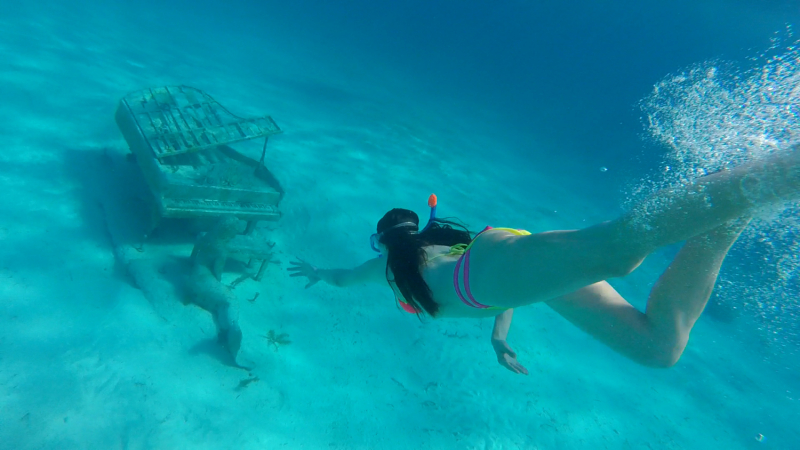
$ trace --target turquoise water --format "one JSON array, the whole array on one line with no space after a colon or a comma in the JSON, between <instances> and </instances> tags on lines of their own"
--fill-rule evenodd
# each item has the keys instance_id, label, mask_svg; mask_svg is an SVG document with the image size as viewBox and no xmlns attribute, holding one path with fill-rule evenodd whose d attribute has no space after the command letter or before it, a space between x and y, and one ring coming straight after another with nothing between
<instances>
[{"instance_id":1,"label":"turquoise water","mask_svg":"<svg viewBox=\"0 0 800 450\"><path fill-rule=\"evenodd\" d=\"M612 218L654 190L797 143L800 58L793 29L800 16L793 2L622 2L610 6L582 0L543 6L534 2L280 2L55 2L10 0L0 5L0 161L0 449L410 449L701 449L800 448L800 408L797 211L793 205L763 213L731 251L710 304L678 365L669 369L646 369L612 352L541 304L517 310L508 340L532 374L517 376L497 365L489 341L491 320L420 320L398 311L388 289L364 286L343 290L320 284L307 290L285 270L296 255L322 267L351 267L373 256L367 242L378 218L391 207L411 208L424 217L429 193L438 194L440 215L458 217L475 230L489 224L539 231L576 228ZM180 287L198 227L186 221L169 221L144 245L131 237L148 222L148 190L113 117L118 101L129 92L178 83L202 89L239 116L271 115L285 132L270 139L265 162L285 190L279 222L261 224L258 231L276 245L263 280L243 280L233 290L243 342L234 359L218 342L210 313L189 303ZM632 275L611 283L637 307L643 307L650 288L678 248L660 250ZM226 286L253 268L231 263L221 277ZM288 334L289 344L269 345L268 331ZM241 147L259 158L261 142Z\"/></svg>"}]
</instances>

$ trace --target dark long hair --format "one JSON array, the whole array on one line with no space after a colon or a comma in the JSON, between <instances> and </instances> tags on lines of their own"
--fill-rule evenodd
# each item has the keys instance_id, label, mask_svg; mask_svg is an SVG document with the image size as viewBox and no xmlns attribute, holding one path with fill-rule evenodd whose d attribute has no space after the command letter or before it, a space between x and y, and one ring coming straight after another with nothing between
<instances>
[{"instance_id":1,"label":"dark long hair","mask_svg":"<svg viewBox=\"0 0 800 450\"><path fill-rule=\"evenodd\" d=\"M421 267L426 257L425 246L434 245L452 246L458 244L468 244L472 239L472 235L464 226L450 220L436 219L427 230L418 233L419 221L417 214L410 210L395 208L385 214L377 225L377 232L380 233L379 242L386 246L388 251L386 275L388 283L396 285L406 301L421 313L423 311L431 316L435 316L439 308L433 298L430 288L421 276ZM392 226L409 221L417 225L416 229L412 226L392 228ZM389 270L394 274L394 279L389 280Z\"/></svg>"}]
</instances>

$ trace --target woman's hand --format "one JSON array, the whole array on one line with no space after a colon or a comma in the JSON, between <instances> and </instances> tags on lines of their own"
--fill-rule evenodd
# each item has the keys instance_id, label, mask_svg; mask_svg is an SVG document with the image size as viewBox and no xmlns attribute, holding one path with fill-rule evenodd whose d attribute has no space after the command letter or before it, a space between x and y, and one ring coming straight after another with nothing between
<instances>
[{"instance_id":1,"label":"woman's hand","mask_svg":"<svg viewBox=\"0 0 800 450\"><path fill-rule=\"evenodd\" d=\"M528 370L519 363L516 358L516 353L511 348L505 340L492 339L492 345L497 355L498 362L503 366L515 373L528 375Z\"/></svg>"},{"instance_id":2,"label":"woman's hand","mask_svg":"<svg viewBox=\"0 0 800 450\"><path fill-rule=\"evenodd\" d=\"M321 278L318 273L319 269L313 266L298 257L296 261L289 261L294 266L287 269L291 272L290 277L308 277L308 283L304 288L309 288L321 280Z\"/></svg>"}]
</instances>

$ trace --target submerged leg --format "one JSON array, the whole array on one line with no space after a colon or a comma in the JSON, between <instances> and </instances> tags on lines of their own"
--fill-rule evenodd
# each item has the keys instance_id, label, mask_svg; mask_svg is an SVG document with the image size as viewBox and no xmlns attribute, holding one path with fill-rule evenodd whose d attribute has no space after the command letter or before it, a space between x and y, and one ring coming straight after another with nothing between
<instances>
[{"instance_id":1,"label":"submerged leg","mask_svg":"<svg viewBox=\"0 0 800 450\"><path fill-rule=\"evenodd\" d=\"M713 229L736 218L752 215L754 209L800 198L800 148L796 146L788 150L761 161L757 161L700 178L690 185L681 188L661 190L620 218L598 227L612 229L612 238L622 242L645 255L662 246L681 241Z\"/></svg>"},{"instance_id":2,"label":"submerged leg","mask_svg":"<svg viewBox=\"0 0 800 450\"><path fill-rule=\"evenodd\" d=\"M635 269L647 255L660 247L696 236L737 218L752 215L754 209L800 198L800 149L795 148L776 156L703 177L688 186L660 191L618 219L580 230L541 233L528 236L490 235L478 239L472 250L475 265L470 280L475 297L485 299L484 303L511 308L551 299L603 280L626 275Z\"/></svg>"},{"instance_id":3,"label":"submerged leg","mask_svg":"<svg viewBox=\"0 0 800 450\"><path fill-rule=\"evenodd\" d=\"M722 264L729 250L750 221L750 219L740 219L693 238L688 241L653 287L648 300L645 314L654 331L668 351L674 363L680 356L688 341L690 331L706 306L714 287Z\"/></svg>"},{"instance_id":4,"label":"submerged leg","mask_svg":"<svg viewBox=\"0 0 800 450\"><path fill-rule=\"evenodd\" d=\"M684 246L654 286L649 297L645 313L638 311L605 282L597 283L547 302L550 307L571 322L615 350L641 364L657 367L668 367L676 363L685 349L692 328L702 312L711 294L722 263L728 251L750 220L739 220L690 239Z\"/></svg>"}]
</instances>

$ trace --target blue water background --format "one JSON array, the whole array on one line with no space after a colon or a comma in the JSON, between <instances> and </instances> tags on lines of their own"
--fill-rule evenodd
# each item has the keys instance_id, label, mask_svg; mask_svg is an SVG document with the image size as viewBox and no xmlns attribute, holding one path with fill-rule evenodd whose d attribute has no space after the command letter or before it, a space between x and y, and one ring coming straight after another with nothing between
<instances>
[{"instance_id":1,"label":"blue water background","mask_svg":"<svg viewBox=\"0 0 800 450\"><path fill-rule=\"evenodd\" d=\"M271 113L288 133L275 141L278 149L294 148L292 141L332 135L344 142L336 151L355 146L364 152L347 167L332 168L371 180L388 179L385 192L340 184L326 187L331 197L303 208L308 217L300 232L282 242L292 254L311 246L330 265L370 256L367 248L341 248L363 243L374 225L359 215L377 216L388 207L405 206L424 212L424 195L439 188L437 178L408 182L409 162L419 160L402 144L386 150L379 143L354 142L349 129L402 121L410 136L452 136L452 147L435 145L425 161L455 161L461 176L481 183L444 188L460 201L443 207L464 214L474 229L488 224L527 227L525 223L506 223L508 217L523 221L527 214L485 201L467 202L471 195L483 199L504 195L551 211L556 199L573 199L564 207L577 212L565 219L554 216L542 221L563 226L582 226L575 218L592 221L610 219L623 210L632 185L643 177L657 177L666 149L649 140L638 104L662 77L704 60L725 59L747 67L752 57L767 49L773 37L800 21L800 10L793 2L723 1L528 2L424 1L261 2L227 1L48 2L11 0L0 5L0 18L21 32L4 34L3 48L18 57L0 64L11 82L0 86L0 97L17 106L13 114L5 111L0 129L17 148L40 147L73 151L91 140L92 146L119 145L121 138L111 119L114 105L123 94L144 87L183 83L200 87L247 114ZM718 365L751 366L772 374L766 404L798 405L797 322L778 306L768 301L761 314L728 323L723 309L714 325L728 334L719 341L740 346L718 351L727 356L742 353L742 360L719 360ZM780 416L781 410L764 406L770 416L747 417L744 404L723 427L743 429L736 439L742 448L762 448L755 435L777 429L782 448L793 448L799 437ZM754 243L745 250L734 249L729 278L745 278L750 286L763 287L775 282L768 250ZM309 171L283 172L279 163L274 168L291 195L314 183L324 173L311 152L299 154ZM665 249L621 292L642 294L675 249ZM717 398L691 382L707 372L696 355L679 375L695 398ZM506 174L481 172L480 158L488 155L517 164ZM760 380L737 378L737 369L731 369L730 381L746 400ZM545 177L554 191L524 189L527 175ZM779 336L766 335L758 330L777 316L784 325ZM698 348L711 359L716 350L712 327ZM29 270L56 270L59 263L43 259L43 265L19 262ZM286 213L297 228L301 200L291 200ZM390 344L404 339L405 328L392 323ZM57 223L55 206L36 219ZM371 161L398 168L373 174ZM64 167L41 173L42 180L59 176ZM22 164L5 169L17 175L27 170ZM280 89L276 103L270 104L270 89ZM563 374L580 373L584 369L570 365ZM795 295L796 285L783 283L781 287ZM52 128L35 123L36 118L58 125ZM403 131L392 134L396 142L404 142ZM506 178L515 182L510 192L503 183ZM613 410L613 399L600 406ZM784 411L788 417L799 417L796 411ZM558 448L558 438L546 448Z\"/></svg>"}]
</instances>

